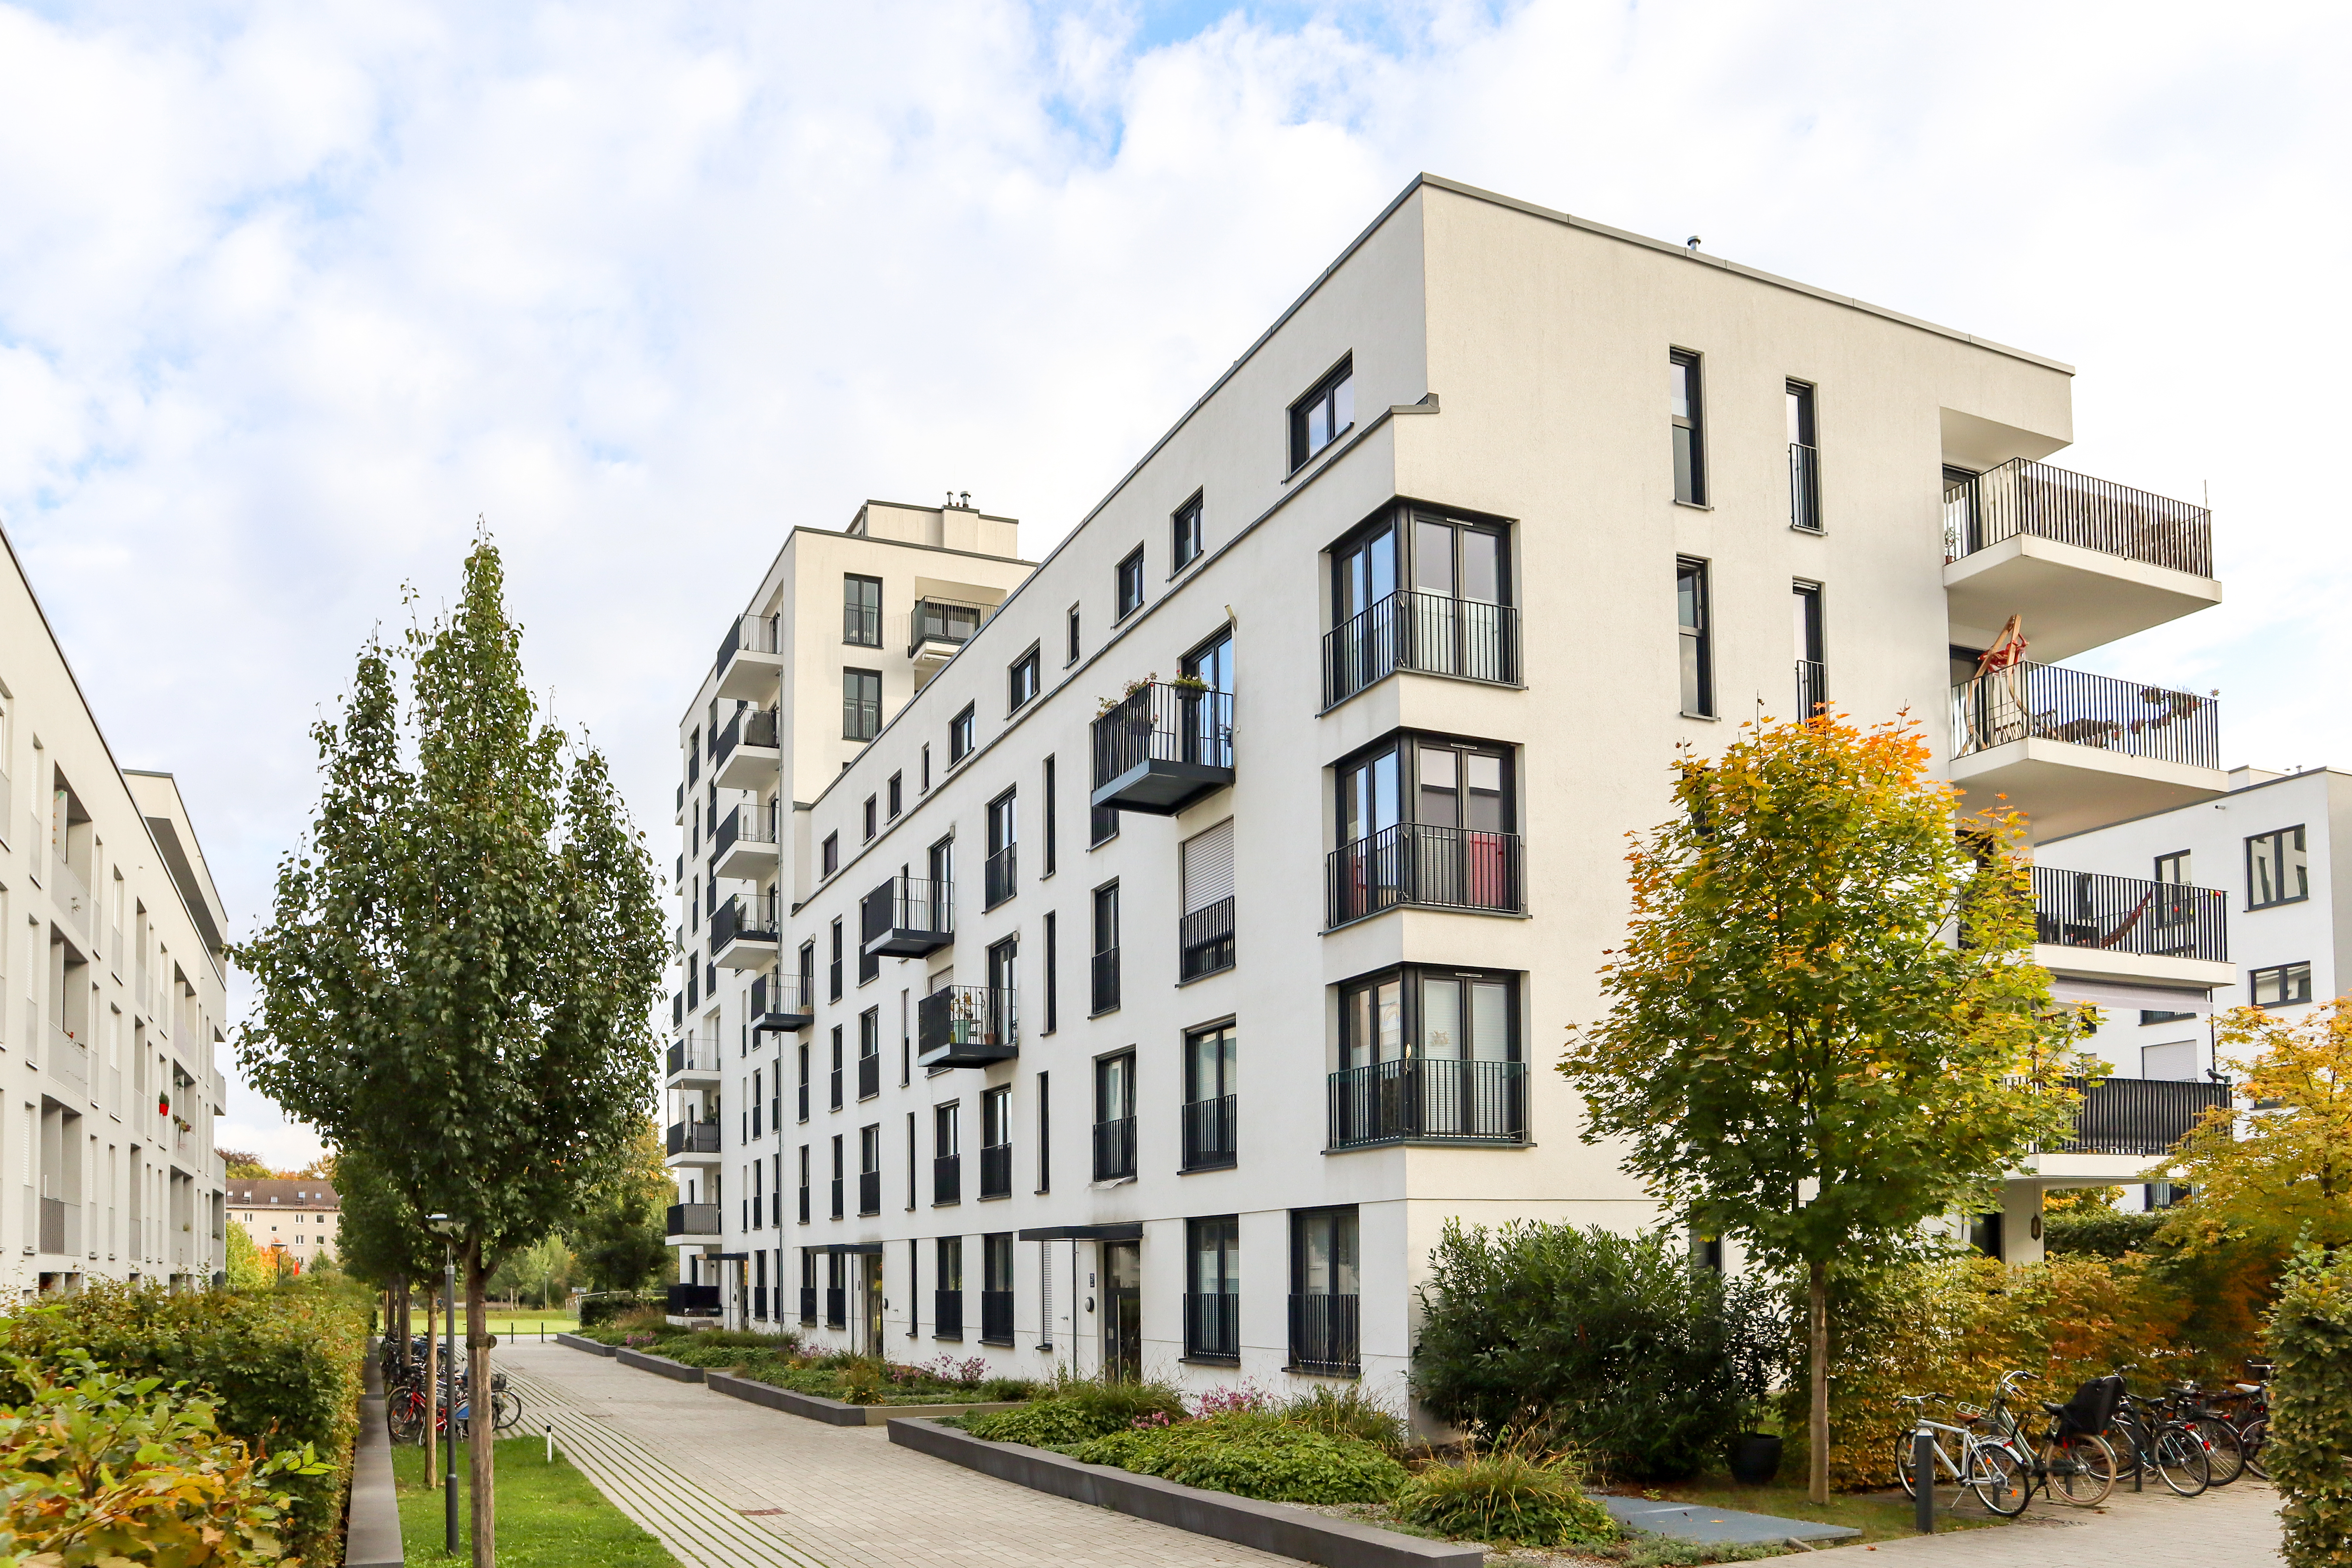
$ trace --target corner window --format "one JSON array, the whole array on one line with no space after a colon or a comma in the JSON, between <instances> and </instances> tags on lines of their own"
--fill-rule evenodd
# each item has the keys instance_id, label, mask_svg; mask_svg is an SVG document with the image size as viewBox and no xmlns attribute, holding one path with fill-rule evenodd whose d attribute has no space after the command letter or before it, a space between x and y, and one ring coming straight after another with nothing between
<instances>
[{"instance_id":1,"label":"corner window","mask_svg":"<svg viewBox=\"0 0 2352 1568\"><path fill-rule=\"evenodd\" d=\"M1513 913L1521 910L1520 847L1515 826L1511 752L1502 748L1407 733L1345 761L1336 768L1338 842L1328 860L1327 921L1333 928L1402 904Z\"/></svg>"},{"instance_id":2,"label":"corner window","mask_svg":"<svg viewBox=\"0 0 2352 1568\"><path fill-rule=\"evenodd\" d=\"M1340 1061L1343 1071L1393 1061L1515 1063L1520 1059L1515 974L1409 966L1343 985L1341 996Z\"/></svg>"},{"instance_id":3,"label":"corner window","mask_svg":"<svg viewBox=\"0 0 2352 1568\"><path fill-rule=\"evenodd\" d=\"M957 763L972 751L974 744L975 722L975 706L968 705L950 721L949 742L950 766Z\"/></svg>"},{"instance_id":4,"label":"corner window","mask_svg":"<svg viewBox=\"0 0 2352 1568\"><path fill-rule=\"evenodd\" d=\"M2262 909L2309 898L2305 826L2300 825L2247 838L2248 899L2249 909Z\"/></svg>"},{"instance_id":5,"label":"corner window","mask_svg":"<svg viewBox=\"0 0 2352 1568\"><path fill-rule=\"evenodd\" d=\"M871 741L878 732L881 722L881 676L878 671L845 668L843 676L843 734L845 739L861 742Z\"/></svg>"},{"instance_id":6,"label":"corner window","mask_svg":"<svg viewBox=\"0 0 2352 1568\"><path fill-rule=\"evenodd\" d=\"M1400 668L1502 683L1518 680L1516 613L1512 608L1507 524L1407 507L1382 513L1330 548L1332 629L1325 639L1325 702L1336 703Z\"/></svg>"},{"instance_id":7,"label":"corner window","mask_svg":"<svg viewBox=\"0 0 2352 1568\"><path fill-rule=\"evenodd\" d=\"M1181 570L1202 552L1202 495L1197 492L1171 515L1171 574Z\"/></svg>"},{"instance_id":8,"label":"corner window","mask_svg":"<svg viewBox=\"0 0 2352 1568\"><path fill-rule=\"evenodd\" d=\"M1117 569L1117 618L1122 620L1140 607L1144 601L1144 551L1139 545L1132 553L1120 562Z\"/></svg>"},{"instance_id":9,"label":"corner window","mask_svg":"<svg viewBox=\"0 0 2352 1568\"><path fill-rule=\"evenodd\" d=\"M877 647L881 647L881 584L878 578L852 574L845 576L844 643L853 646Z\"/></svg>"},{"instance_id":10,"label":"corner window","mask_svg":"<svg viewBox=\"0 0 2352 1568\"><path fill-rule=\"evenodd\" d=\"M1695 353L1674 350L1670 354L1670 408L1675 500L1692 505L1706 505L1700 357Z\"/></svg>"},{"instance_id":11,"label":"corner window","mask_svg":"<svg viewBox=\"0 0 2352 1568\"><path fill-rule=\"evenodd\" d=\"M2263 1007L2307 1003L2312 999L2311 967L2307 961L2253 970L2249 974L2250 999L2253 1006Z\"/></svg>"},{"instance_id":12,"label":"corner window","mask_svg":"<svg viewBox=\"0 0 2352 1568\"><path fill-rule=\"evenodd\" d=\"M1676 595L1678 617L1680 694L1681 710L1687 715L1714 716L1711 635L1706 563L1681 558L1676 562Z\"/></svg>"},{"instance_id":13,"label":"corner window","mask_svg":"<svg viewBox=\"0 0 2352 1568\"><path fill-rule=\"evenodd\" d=\"M1289 409L1289 443L1290 468L1295 471L1353 426L1352 359L1350 355Z\"/></svg>"},{"instance_id":14,"label":"corner window","mask_svg":"<svg viewBox=\"0 0 2352 1568\"><path fill-rule=\"evenodd\" d=\"M1037 695L1040 686L1040 651L1034 646L1008 668L1008 713L1017 710Z\"/></svg>"}]
</instances>

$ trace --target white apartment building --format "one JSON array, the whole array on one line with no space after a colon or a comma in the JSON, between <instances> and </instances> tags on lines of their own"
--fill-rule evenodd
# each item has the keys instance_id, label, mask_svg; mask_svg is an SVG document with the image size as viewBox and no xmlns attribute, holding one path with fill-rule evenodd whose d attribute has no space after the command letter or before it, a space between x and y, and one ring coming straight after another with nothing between
<instances>
[{"instance_id":1,"label":"white apartment building","mask_svg":"<svg viewBox=\"0 0 2352 1568\"><path fill-rule=\"evenodd\" d=\"M243 1226L257 1248L282 1252L288 1269L297 1273L310 1269L322 1255L334 1256L340 1219L340 1196L330 1184L319 1178L230 1178L226 1184L225 1201L228 1220Z\"/></svg>"},{"instance_id":2,"label":"white apartment building","mask_svg":"<svg viewBox=\"0 0 2352 1568\"><path fill-rule=\"evenodd\" d=\"M842 534L794 527L681 718L679 984L667 1091L681 1280L672 1305L921 1361L949 1347L1016 1373L1139 1366L1196 1384L1360 1376L1393 1393L1406 1373L1418 1285L1444 1223L1540 1219L1635 1228L1655 1212L1609 1151L1580 1142L1578 1101L1551 1067L1567 1024L1602 1011L1594 973L1623 931L1623 837L1668 816L1675 748L1720 749L1745 720L1832 703L1865 720L1918 713L1972 806L2000 795L2053 833L2221 795L2211 700L2034 662L1979 670L2017 616L2038 659L2062 658L2216 603L2203 510L2044 465L2071 437L2069 367L1689 250L1426 176L1415 180L1038 564L1019 559L1012 519L869 501ZM2036 1256L2040 1194L2135 1157L2102 1136L2015 1172L1989 1246ZM2044 948L2084 982L2220 985L2226 964L2151 942L2067 950Z\"/></svg>"},{"instance_id":3,"label":"white apartment building","mask_svg":"<svg viewBox=\"0 0 2352 1568\"><path fill-rule=\"evenodd\" d=\"M0 1203L0 1245L19 1298L75 1289L89 1279L162 1279L183 1288L210 1284L225 1268L224 1165L215 1150L214 1119L224 1110L225 1081L214 1064L226 1011L223 944L228 921L173 776L120 767L9 545L0 595L0 1184L22 1195Z\"/></svg>"}]
</instances>

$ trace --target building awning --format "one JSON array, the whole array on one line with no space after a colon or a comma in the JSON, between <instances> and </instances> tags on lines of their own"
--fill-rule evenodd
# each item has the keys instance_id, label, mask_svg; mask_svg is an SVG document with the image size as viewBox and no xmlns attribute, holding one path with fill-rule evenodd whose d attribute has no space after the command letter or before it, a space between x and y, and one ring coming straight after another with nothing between
<instances>
[{"instance_id":1,"label":"building awning","mask_svg":"<svg viewBox=\"0 0 2352 1568\"><path fill-rule=\"evenodd\" d=\"M1020 1239L1036 1241L1080 1240L1108 1241L1140 1240L1143 1234L1142 1223L1138 1221L1092 1225L1045 1226L1021 1230L1018 1234Z\"/></svg>"},{"instance_id":2,"label":"building awning","mask_svg":"<svg viewBox=\"0 0 2352 1568\"><path fill-rule=\"evenodd\" d=\"M2186 1012L2202 1017L2211 1013L2210 992L2203 988L2182 989L2083 979L2065 975L2054 975L2052 980L2053 999L2062 1004L2088 1003L2104 1009L2117 1011L2141 1010Z\"/></svg>"}]
</instances>

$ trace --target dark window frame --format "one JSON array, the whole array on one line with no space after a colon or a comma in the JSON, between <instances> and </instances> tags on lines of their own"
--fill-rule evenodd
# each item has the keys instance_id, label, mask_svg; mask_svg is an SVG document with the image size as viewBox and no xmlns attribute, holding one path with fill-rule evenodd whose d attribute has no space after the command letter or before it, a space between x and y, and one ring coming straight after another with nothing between
<instances>
[{"instance_id":1,"label":"dark window frame","mask_svg":"<svg viewBox=\"0 0 2352 1568\"><path fill-rule=\"evenodd\" d=\"M1789 428L1790 494L1790 527L1798 531L1817 535L1824 531L1822 514L1820 449L1818 432L1818 384L1792 377L1783 379Z\"/></svg>"},{"instance_id":2,"label":"dark window frame","mask_svg":"<svg viewBox=\"0 0 2352 1568\"><path fill-rule=\"evenodd\" d=\"M1406 963L1353 976L1339 984L1338 1064L1342 1072L1373 1060L1370 1053L1378 1042L1366 1042L1360 1050L1353 1037L1353 997L1391 980L1399 984L1399 1050L1406 1056L1418 1056L1423 1047L1423 981L1428 979L1501 983L1506 990L1507 1053L1501 1060L1525 1064L1528 1060L1525 1016L1524 972L1438 963Z\"/></svg>"},{"instance_id":3,"label":"dark window frame","mask_svg":"<svg viewBox=\"0 0 2352 1568\"><path fill-rule=\"evenodd\" d=\"M895 772L889 775L887 784L887 820L894 821L903 813L903 773Z\"/></svg>"},{"instance_id":4,"label":"dark window frame","mask_svg":"<svg viewBox=\"0 0 2352 1568\"><path fill-rule=\"evenodd\" d=\"M2248 971L2247 993L2251 1005L2258 1008L2305 1005L2313 999L2311 963L2307 959ZM2273 981L2280 994L2276 999L2266 1001L2261 995L2266 978ZM2288 994L2290 983L2294 983L2294 994Z\"/></svg>"},{"instance_id":5,"label":"dark window frame","mask_svg":"<svg viewBox=\"0 0 2352 1568\"><path fill-rule=\"evenodd\" d=\"M1337 443L1356 426L1353 411L1353 365L1351 353L1341 357L1310 389L1289 405L1286 420L1288 437L1289 475L1295 475L1316 457ZM1323 417L1322 437L1315 439L1315 417L1318 413Z\"/></svg>"},{"instance_id":6,"label":"dark window frame","mask_svg":"<svg viewBox=\"0 0 2352 1568\"><path fill-rule=\"evenodd\" d=\"M1171 578L1176 576L1204 553L1203 509L1204 490L1197 489L1171 514Z\"/></svg>"},{"instance_id":7,"label":"dark window frame","mask_svg":"<svg viewBox=\"0 0 2352 1568\"><path fill-rule=\"evenodd\" d=\"M1081 605L1074 604L1067 608L1066 623L1066 647L1065 668L1074 665L1082 658L1082 616Z\"/></svg>"},{"instance_id":8,"label":"dark window frame","mask_svg":"<svg viewBox=\"0 0 2352 1568\"><path fill-rule=\"evenodd\" d=\"M1713 673L1714 635L1712 627L1710 563L1702 558L1677 556L1676 575L1678 700L1683 716L1707 719L1717 718L1716 683ZM1695 584L1695 591L1685 596L1684 584ZM1685 620L1685 598L1691 619Z\"/></svg>"},{"instance_id":9,"label":"dark window frame","mask_svg":"<svg viewBox=\"0 0 2352 1568\"><path fill-rule=\"evenodd\" d=\"M843 692L844 740L869 742L878 735L881 724L883 675L881 671L843 667ZM870 680L870 700L862 688Z\"/></svg>"},{"instance_id":10,"label":"dark window frame","mask_svg":"<svg viewBox=\"0 0 2352 1568\"><path fill-rule=\"evenodd\" d=\"M1467 759L1475 755L1500 761L1501 828L1471 830L1517 835L1521 831L1517 776L1519 747L1508 742L1421 730L1398 729L1339 758L1331 766L1335 833L1340 836L1339 849L1361 839L1346 839L1349 779L1360 767L1391 752L1397 756L1397 823L1423 823L1422 757L1424 750L1452 752L1456 759L1456 802L1468 800Z\"/></svg>"},{"instance_id":11,"label":"dark window frame","mask_svg":"<svg viewBox=\"0 0 2352 1568\"><path fill-rule=\"evenodd\" d=\"M882 582L880 578L856 574L845 574L844 631L843 641L845 646L879 648L882 645ZM870 588L870 595L859 594L860 587Z\"/></svg>"},{"instance_id":12,"label":"dark window frame","mask_svg":"<svg viewBox=\"0 0 2352 1568\"><path fill-rule=\"evenodd\" d=\"M1674 500L1679 504L1704 507L1710 505L1706 469L1706 445L1703 355L1694 351L1670 349L1670 426L1672 432ZM1674 371L1679 370L1684 412L1674 411Z\"/></svg>"},{"instance_id":13,"label":"dark window frame","mask_svg":"<svg viewBox=\"0 0 2352 1568\"><path fill-rule=\"evenodd\" d=\"M1034 644L1007 668L1007 713L1009 717L1042 693L1042 664L1040 645Z\"/></svg>"},{"instance_id":14,"label":"dark window frame","mask_svg":"<svg viewBox=\"0 0 2352 1568\"><path fill-rule=\"evenodd\" d=\"M840 866L839 836L836 830L826 835L821 843L821 879L828 879L838 872Z\"/></svg>"},{"instance_id":15,"label":"dark window frame","mask_svg":"<svg viewBox=\"0 0 2352 1568\"><path fill-rule=\"evenodd\" d=\"M871 842L878 831L878 796L869 795L864 801L862 810L862 842Z\"/></svg>"},{"instance_id":16,"label":"dark window frame","mask_svg":"<svg viewBox=\"0 0 2352 1568\"><path fill-rule=\"evenodd\" d=\"M1129 554L1121 559L1115 569L1115 614L1113 625L1120 624L1141 609L1147 602L1145 587L1145 547L1139 543Z\"/></svg>"},{"instance_id":17,"label":"dark window frame","mask_svg":"<svg viewBox=\"0 0 2352 1568\"><path fill-rule=\"evenodd\" d=\"M950 752L949 763L950 770L976 750L976 704L968 703L950 721L949 734Z\"/></svg>"},{"instance_id":18,"label":"dark window frame","mask_svg":"<svg viewBox=\"0 0 2352 1568\"><path fill-rule=\"evenodd\" d=\"M2309 900L2309 879L2307 824L2300 824L2248 836L2244 841L2247 910L2251 912ZM2256 846L2266 843L2272 846L2272 866L2282 890L2286 885L2286 857L2290 835L2294 853L2304 858L2298 869L2302 891L2257 901Z\"/></svg>"},{"instance_id":19,"label":"dark window frame","mask_svg":"<svg viewBox=\"0 0 2352 1568\"><path fill-rule=\"evenodd\" d=\"M1089 1017L1098 1017L1119 1009L1120 1004L1120 882L1115 878L1090 889L1088 903L1089 925ZM1105 984L1106 966L1109 984Z\"/></svg>"}]
</instances>

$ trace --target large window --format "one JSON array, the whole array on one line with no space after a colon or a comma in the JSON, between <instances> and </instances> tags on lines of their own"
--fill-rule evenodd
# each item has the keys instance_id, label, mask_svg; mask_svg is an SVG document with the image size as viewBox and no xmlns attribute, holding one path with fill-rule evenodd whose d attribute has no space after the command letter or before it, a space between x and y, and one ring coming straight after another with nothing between
<instances>
[{"instance_id":1,"label":"large window","mask_svg":"<svg viewBox=\"0 0 2352 1568\"><path fill-rule=\"evenodd\" d=\"M963 1304L962 1237L946 1236L936 1240L935 1337L944 1340L962 1339Z\"/></svg>"},{"instance_id":2,"label":"large window","mask_svg":"<svg viewBox=\"0 0 2352 1568\"><path fill-rule=\"evenodd\" d=\"M881 584L878 578L853 574L845 576L845 602L844 643L855 646L876 647L881 647Z\"/></svg>"},{"instance_id":3,"label":"large window","mask_svg":"<svg viewBox=\"0 0 2352 1568\"><path fill-rule=\"evenodd\" d=\"M1328 921L1334 926L1404 903L1515 913L1522 905L1510 751L1475 742L1406 734L1344 762L1336 770L1339 840L1329 863Z\"/></svg>"},{"instance_id":4,"label":"large window","mask_svg":"<svg viewBox=\"0 0 2352 1568\"><path fill-rule=\"evenodd\" d=\"M1524 1139L1524 1078L1516 974L1409 965L1352 982L1341 988L1339 1068L1330 1083L1329 1130L1333 1148L1397 1141L1517 1142Z\"/></svg>"},{"instance_id":5,"label":"large window","mask_svg":"<svg viewBox=\"0 0 2352 1568\"><path fill-rule=\"evenodd\" d=\"M1012 1116L1012 1089L1009 1085L983 1090L980 1098L982 1143L980 1196L983 1199L1003 1198L1011 1194Z\"/></svg>"},{"instance_id":6,"label":"large window","mask_svg":"<svg viewBox=\"0 0 2352 1568\"><path fill-rule=\"evenodd\" d=\"M1188 1033L1184 1045L1184 1104L1182 1113L1182 1168L1186 1171L1231 1167L1236 1159L1237 1034L1234 1025L1227 1024Z\"/></svg>"},{"instance_id":7,"label":"large window","mask_svg":"<svg viewBox=\"0 0 2352 1568\"><path fill-rule=\"evenodd\" d=\"M1700 356L1683 351L1670 353L1670 404L1675 499L1695 506L1706 504L1706 489Z\"/></svg>"},{"instance_id":8,"label":"large window","mask_svg":"<svg viewBox=\"0 0 2352 1568\"><path fill-rule=\"evenodd\" d=\"M1092 961L1091 965L1090 1014L1098 1016L1120 1007L1119 887L1116 881L1094 889L1091 900Z\"/></svg>"},{"instance_id":9,"label":"large window","mask_svg":"<svg viewBox=\"0 0 2352 1568\"><path fill-rule=\"evenodd\" d=\"M1680 694L1681 710L1687 715L1710 717L1715 714L1707 565L1703 562L1684 558L1676 562L1676 596L1678 618Z\"/></svg>"},{"instance_id":10,"label":"large window","mask_svg":"<svg viewBox=\"0 0 2352 1568\"><path fill-rule=\"evenodd\" d=\"M1140 546L1119 563L1117 569L1117 618L1123 619L1141 606L1144 601L1144 550Z\"/></svg>"},{"instance_id":11,"label":"large window","mask_svg":"<svg viewBox=\"0 0 2352 1568\"><path fill-rule=\"evenodd\" d=\"M1185 1300L1185 1355L1188 1360L1236 1363L1240 1352L1238 1319L1239 1257L1237 1215L1195 1218L1187 1222L1188 1278Z\"/></svg>"},{"instance_id":12,"label":"large window","mask_svg":"<svg viewBox=\"0 0 2352 1568\"><path fill-rule=\"evenodd\" d=\"M1289 466L1294 471L1353 426L1352 356L1344 361L1289 409Z\"/></svg>"},{"instance_id":13,"label":"large window","mask_svg":"<svg viewBox=\"0 0 2352 1568\"><path fill-rule=\"evenodd\" d=\"M2305 826L2298 825L2247 838L2248 900L2250 909L2261 909L2309 898Z\"/></svg>"},{"instance_id":14,"label":"large window","mask_svg":"<svg viewBox=\"0 0 2352 1568\"><path fill-rule=\"evenodd\" d=\"M843 706L844 739L863 742L871 741L878 732L881 722L881 674L877 671L845 668L843 674Z\"/></svg>"},{"instance_id":15,"label":"large window","mask_svg":"<svg viewBox=\"0 0 2352 1568\"><path fill-rule=\"evenodd\" d=\"M934 1180L933 1201L935 1205L957 1204L961 1199L960 1101L950 1101L934 1107Z\"/></svg>"},{"instance_id":16,"label":"large window","mask_svg":"<svg viewBox=\"0 0 2352 1568\"><path fill-rule=\"evenodd\" d=\"M1180 571L1201 554L1202 550L1202 496L1198 491L1171 515L1171 574Z\"/></svg>"},{"instance_id":17,"label":"large window","mask_svg":"<svg viewBox=\"0 0 2352 1568\"><path fill-rule=\"evenodd\" d=\"M880 1127L877 1123L866 1125L859 1130L860 1165L858 1213L863 1216L878 1214L881 1184L881 1141Z\"/></svg>"},{"instance_id":18,"label":"large window","mask_svg":"<svg viewBox=\"0 0 2352 1568\"><path fill-rule=\"evenodd\" d=\"M1008 668L1008 713L1018 710L1037 695L1040 686L1040 650L1033 647Z\"/></svg>"},{"instance_id":19,"label":"large window","mask_svg":"<svg viewBox=\"0 0 2352 1568\"><path fill-rule=\"evenodd\" d=\"M2293 1005L2310 1002L2312 995L2311 965L2307 961L2252 970L2249 974L2250 997L2253 1006L2262 1007Z\"/></svg>"},{"instance_id":20,"label":"large window","mask_svg":"<svg viewBox=\"0 0 2352 1568\"><path fill-rule=\"evenodd\" d=\"M1293 1211L1291 1244L1290 1365L1297 1370L1331 1375L1355 1375L1359 1370L1360 1280L1357 1209L1349 1207Z\"/></svg>"},{"instance_id":21,"label":"large window","mask_svg":"<svg viewBox=\"0 0 2352 1568\"><path fill-rule=\"evenodd\" d=\"M860 1014L858 1022L859 1033L856 1094L860 1101L878 1096L880 1086L879 1056L880 1036L880 1016L878 1008L868 1008Z\"/></svg>"},{"instance_id":22,"label":"large window","mask_svg":"<svg viewBox=\"0 0 2352 1568\"><path fill-rule=\"evenodd\" d=\"M1785 383L1790 459L1791 526L1803 531L1821 531L1819 452L1815 426L1815 394L1811 384L1792 380Z\"/></svg>"},{"instance_id":23,"label":"large window","mask_svg":"<svg viewBox=\"0 0 2352 1568\"><path fill-rule=\"evenodd\" d=\"M1009 1345L1013 1342L1013 1232L992 1233L983 1237L983 1279L981 1340L984 1342Z\"/></svg>"},{"instance_id":24,"label":"large window","mask_svg":"<svg viewBox=\"0 0 2352 1568\"><path fill-rule=\"evenodd\" d=\"M1326 639L1326 702L1337 702L1400 668L1502 683L1518 680L1517 622L1512 598L1507 533L1502 523L1405 506L1367 523L1331 551L1333 629Z\"/></svg>"},{"instance_id":25,"label":"large window","mask_svg":"<svg viewBox=\"0 0 2352 1568\"><path fill-rule=\"evenodd\" d=\"M1095 1065L1094 1180L1100 1181L1130 1178L1135 1174L1135 1057L1131 1051L1098 1058Z\"/></svg>"}]
</instances>

